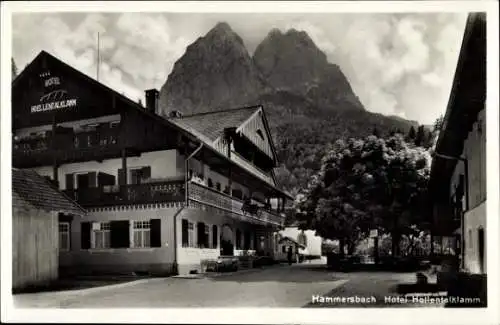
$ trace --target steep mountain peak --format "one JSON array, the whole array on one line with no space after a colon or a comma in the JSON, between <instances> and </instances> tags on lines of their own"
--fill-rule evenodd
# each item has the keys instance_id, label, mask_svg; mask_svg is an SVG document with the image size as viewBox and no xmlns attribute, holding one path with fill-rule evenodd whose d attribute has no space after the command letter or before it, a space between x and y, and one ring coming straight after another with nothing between
<instances>
[{"instance_id":1,"label":"steep mountain peak","mask_svg":"<svg viewBox=\"0 0 500 325\"><path fill-rule=\"evenodd\" d=\"M228 23L224 22L218 22L203 38L208 42L215 42L221 40L226 41L230 40L236 42L243 47L244 47L243 41L239 35L232 29Z\"/></svg>"},{"instance_id":2,"label":"steep mountain peak","mask_svg":"<svg viewBox=\"0 0 500 325\"><path fill-rule=\"evenodd\" d=\"M205 36L198 38L195 42L188 46L183 56L175 63L173 68L160 92L160 107L162 112L166 113L173 110L179 110L187 114L218 109L222 106L239 107L260 94L264 86L259 74L240 36L234 32L226 22L219 22Z\"/></svg>"},{"instance_id":3,"label":"steep mountain peak","mask_svg":"<svg viewBox=\"0 0 500 325\"><path fill-rule=\"evenodd\" d=\"M267 38L272 38L281 37L283 35L282 31L278 28L274 28L270 30L267 36Z\"/></svg>"},{"instance_id":4,"label":"steep mountain peak","mask_svg":"<svg viewBox=\"0 0 500 325\"><path fill-rule=\"evenodd\" d=\"M218 31L229 32L233 32L232 28L230 26L227 22L218 22L212 29L212 31Z\"/></svg>"},{"instance_id":5,"label":"steep mountain peak","mask_svg":"<svg viewBox=\"0 0 500 325\"><path fill-rule=\"evenodd\" d=\"M256 48L253 59L257 67L270 86L276 89L297 93L312 99L319 107L328 107L334 109L348 109L363 110L362 104L353 92L346 77L337 65L329 63L325 54L316 45L305 31L292 28L283 33L273 30L268 35Z\"/></svg>"},{"instance_id":6,"label":"steep mountain peak","mask_svg":"<svg viewBox=\"0 0 500 325\"><path fill-rule=\"evenodd\" d=\"M291 28L286 31L285 35L289 37L293 37L310 39L309 35L305 31L301 30L298 30L294 28Z\"/></svg>"},{"instance_id":7,"label":"steep mountain peak","mask_svg":"<svg viewBox=\"0 0 500 325\"><path fill-rule=\"evenodd\" d=\"M256 65L268 82L274 87L278 89L290 91L297 91L302 94L306 93L310 83L318 80L328 62L324 53L320 51L308 35L304 32L291 29L284 33L276 30L271 31L268 35L257 47L254 53L253 58Z\"/></svg>"}]
</instances>

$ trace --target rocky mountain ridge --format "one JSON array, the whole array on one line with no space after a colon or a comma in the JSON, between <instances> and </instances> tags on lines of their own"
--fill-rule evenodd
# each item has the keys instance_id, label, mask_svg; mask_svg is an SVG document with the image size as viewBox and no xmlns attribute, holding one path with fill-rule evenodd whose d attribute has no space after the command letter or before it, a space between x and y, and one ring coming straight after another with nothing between
<instances>
[{"instance_id":1,"label":"rocky mountain ridge","mask_svg":"<svg viewBox=\"0 0 500 325\"><path fill-rule=\"evenodd\" d=\"M361 137L377 132L383 135L396 130L406 132L418 123L366 111L338 65L328 62L326 55L315 44L306 32L291 29L285 32L275 29L270 31L251 57L240 36L235 33L227 23L218 23L214 28L187 47L186 52L175 64L160 92L160 110L165 116L171 111L179 111L185 115L195 113L253 105L263 105L267 114L282 165L278 176L286 189L291 190L305 186L313 173L318 170L324 149L329 144L340 138Z\"/></svg>"}]
</instances>

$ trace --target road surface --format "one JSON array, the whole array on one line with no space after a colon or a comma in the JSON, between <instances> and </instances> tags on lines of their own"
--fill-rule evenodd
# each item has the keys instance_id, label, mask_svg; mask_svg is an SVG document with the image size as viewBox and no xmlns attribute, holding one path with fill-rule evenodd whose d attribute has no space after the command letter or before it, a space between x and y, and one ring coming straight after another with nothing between
<instances>
[{"instance_id":1,"label":"road surface","mask_svg":"<svg viewBox=\"0 0 500 325\"><path fill-rule=\"evenodd\" d=\"M34 293L14 295L14 301L17 307L78 308L116 308L123 307L140 308L157 307L161 308L176 307L318 307L375 307L388 306L384 301L384 296L397 297L394 287L399 283L412 282L415 278L414 273L366 272L343 273L328 271L322 263L307 263L289 266L284 265L203 278L158 278L142 280L119 285L75 291ZM356 301L317 303L322 297L352 297L365 298L364 302ZM391 306L401 306L396 300ZM375 296L376 302L366 300ZM316 303L312 304L313 299Z\"/></svg>"}]
</instances>

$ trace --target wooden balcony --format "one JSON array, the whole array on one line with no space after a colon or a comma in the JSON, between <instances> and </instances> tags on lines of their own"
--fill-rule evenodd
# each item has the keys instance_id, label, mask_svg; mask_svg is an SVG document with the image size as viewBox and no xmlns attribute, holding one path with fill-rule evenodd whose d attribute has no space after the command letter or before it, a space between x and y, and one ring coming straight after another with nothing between
<instances>
[{"instance_id":1,"label":"wooden balcony","mask_svg":"<svg viewBox=\"0 0 500 325\"><path fill-rule=\"evenodd\" d=\"M232 160L249 172L255 176L268 183L269 184L274 185L274 182L271 176L249 162L236 153L237 152L232 151L231 154L231 160Z\"/></svg>"},{"instance_id":2,"label":"wooden balcony","mask_svg":"<svg viewBox=\"0 0 500 325\"><path fill-rule=\"evenodd\" d=\"M174 180L172 181L155 182L144 184L137 184L122 186L103 186L95 188L75 189L62 191L68 196L76 201L82 206L88 208L141 204L172 203L185 203L184 180ZM196 205L207 206L227 212L233 217L250 222L255 222L261 224L273 224L279 226L283 225L284 219L274 210L244 203L243 201L213 189L197 183L190 182L188 186L188 195L191 205L196 207Z\"/></svg>"},{"instance_id":3,"label":"wooden balcony","mask_svg":"<svg viewBox=\"0 0 500 325\"><path fill-rule=\"evenodd\" d=\"M100 132L94 131L90 132L57 134L55 137L50 135L44 136L33 136L13 141L12 154L13 152L13 166L22 168L39 165L49 165L53 163L55 158L60 163L71 162L112 157L119 155L118 136L118 130L111 129L106 132Z\"/></svg>"},{"instance_id":4,"label":"wooden balcony","mask_svg":"<svg viewBox=\"0 0 500 325\"><path fill-rule=\"evenodd\" d=\"M221 192L198 183L190 182L188 185L188 196L191 202L223 210L230 213L235 214L235 217L245 220L250 221L254 220L256 222L265 224L270 223L280 226L284 224L284 218L277 213L277 211L263 207L259 207L245 203L241 200Z\"/></svg>"},{"instance_id":5,"label":"wooden balcony","mask_svg":"<svg viewBox=\"0 0 500 325\"><path fill-rule=\"evenodd\" d=\"M184 202L185 198L184 185L184 181L170 181L141 184L137 184L122 186L105 186L96 188L92 188L69 190L65 190L64 193L84 207L98 207L122 205L141 204Z\"/></svg>"}]
</instances>

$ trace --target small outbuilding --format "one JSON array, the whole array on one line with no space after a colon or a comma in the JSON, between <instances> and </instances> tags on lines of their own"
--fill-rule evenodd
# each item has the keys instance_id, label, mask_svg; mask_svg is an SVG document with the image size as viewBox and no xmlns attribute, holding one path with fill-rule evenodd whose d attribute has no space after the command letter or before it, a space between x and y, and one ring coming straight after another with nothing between
<instances>
[{"instance_id":1,"label":"small outbuilding","mask_svg":"<svg viewBox=\"0 0 500 325\"><path fill-rule=\"evenodd\" d=\"M49 180L33 171L28 170L12 169L12 218L13 252L12 259L13 291L21 290L28 287L45 285L58 278L59 258L59 250L69 246L70 236L69 222L72 218L86 214L85 210L58 190L56 186Z\"/></svg>"}]
</instances>

